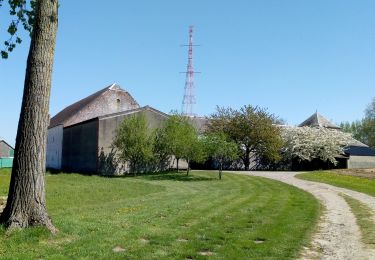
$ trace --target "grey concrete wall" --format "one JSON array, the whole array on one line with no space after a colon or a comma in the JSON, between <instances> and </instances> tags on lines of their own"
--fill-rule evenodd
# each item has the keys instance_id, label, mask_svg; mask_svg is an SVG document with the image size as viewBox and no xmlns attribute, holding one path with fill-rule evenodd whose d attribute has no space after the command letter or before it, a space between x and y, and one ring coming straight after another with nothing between
<instances>
[{"instance_id":1,"label":"grey concrete wall","mask_svg":"<svg viewBox=\"0 0 375 260\"><path fill-rule=\"evenodd\" d=\"M160 127L165 121L168 117L151 109L147 109L142 111L136 111L136 112L123 115L116 115L109 117L99 119L99 129L98 142L99 162L103 162L108 163L112 158L116 156L112 150L112 142L115 137L116 133L116 129L118 128L125 118L137 114L142 114L145 116L150 128L153 129ZM102 174L112 174L109 172L113 171L113 174L122 174L128 170L128 167L125 165L117 164L115 165L111 165L108 167L101 168ZM182 158L179 162L180 169L187 169L187 163ZM171 161L171 166L174 167L176 166L176 162L173 157Z\"/></svg>"},{"instance_id":2,"label":"grey concrete wall","mask_svg":"<svg viewBox=\"0 0 375 260\"><path fill-rule=\"evenodd\" d=\"M375 157L373 156L350 156L349 160L348 161L348 167L349 169L370 168L375 168Z\"/></svg>"},{"instance_id":3,"label":"grey concrete wall","mask_svg":"<svg viewBox=\"0 0 375 260\"><path fill-rule=\"evenodd\" d=\"M63 127L62 125L58 125L58 126L48 129L47 144L46 165L47 168L59 170L61 169L62 154L63 136Z\"/></svg>"},{"instance_id":4,"label":"grey concrete wall","mask_svg":"<svg viewBox=\"0 0 375 260\"><path fill-rule=\"evenodd\" d=\"M11 153L12 148L8 146L5 142L1 141L0 142L0 157L9 157L11 156L10 151Z\"/></svg>"},{"instance_id":5,"label":"grey concrete wall","mask_svg":"<svg viewBox=\"0 0 375 260\"><path fill-rule=\"evenodd\" d=\"M144 110L144 111L126 114L124 115L117 115L110 117L103 118L99 120L99 131L98 140L99 152L103 151L106 155L111 152L111 146L114 138L116 134L116 129L118 128L125 118L137 114L142 114L145 116L150 128L154 129L161 126L161 124L168 118L161 114L155 112L151 110Z\"/></svg>"},{"instance_id":6,"label":"grey concrete wall","mask_svg":"<svg viewBox=\"0 0 375 260\"><path fill-rule=\"evenodd\" d=\"M97 119L65 128L63 132L62 167L63 170L71 172L96 173L97 172L98 148L98 121Z\"/></svg>"}]
</instances>

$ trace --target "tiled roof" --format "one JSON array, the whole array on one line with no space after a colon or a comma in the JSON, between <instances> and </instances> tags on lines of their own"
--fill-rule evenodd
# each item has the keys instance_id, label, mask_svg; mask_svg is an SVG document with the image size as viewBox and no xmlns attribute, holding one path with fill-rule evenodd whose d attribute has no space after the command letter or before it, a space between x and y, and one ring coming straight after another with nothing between
<instances>
[{"instance_id":1,"label":"tiled roof","mask_svg":"<svg viewBox=\"0 0 375 260\"><path fill-rule=\"evenodd\" d=\"M129 102L134 103L138 105L138 104L129 93L122 89L121 88L120 86L116 84L111 84L113 85L108 86L101 90L87 97L80 100L65 108L53 117L50 121L50 128L54 127L58 125L64 125L65 127L65 124L68 120L95 100L100 96L106 92L112 90L116 90L125 92L128 96Z\"/></svg>"},{"instance_id":2,"label":"tiled roof","mask_svg":"<svg viewBox=\"0 0 375 260\"><path fill-rule=\"evenodd\" d=\"M307 126L310 127L322 127L336 129L340 129L340 127L332 123L317 112L311 116L299 125L299 127Z\"/></svg>"}]
</instances>

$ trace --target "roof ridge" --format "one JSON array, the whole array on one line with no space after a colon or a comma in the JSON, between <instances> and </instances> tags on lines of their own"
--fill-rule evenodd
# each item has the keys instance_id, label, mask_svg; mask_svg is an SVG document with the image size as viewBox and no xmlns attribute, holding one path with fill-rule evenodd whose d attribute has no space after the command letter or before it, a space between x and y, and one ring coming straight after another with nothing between
<instances>
[{"instance_id":1,"label":"roof ridge","mask_svg":"<svg viewBox=\"0 0 375 260\"><path fill-rule=\"evenodd\" d=\"M0 139L0 142L3 142L4 143L12 149L14 150L14 147L12 146L3 139Z\"/></svg>"},{"instance_id":2,"label":"roof ridge","mask_svg":"<svg viewBox=\"0 0 375 260\"><path fill-rule=\"evenodd\" d=\"M76 113L93 102L99 97L103 94L110 90L114 90L115 87L119 88L116 90L122 91L130 95L127 91L123 90L117 83L114 83L86 97L81 99L66 107L59 112L53 117L51 118L49 128L54 127L60 124L64 124L64 122L68 120Z\"/></svg>"},{"instance_id":3,"label":"roof ridge","mask_svg":"<svg viewBox=\"0 0 375 260\"><path fill-rule=\"evenodd\" d=\"M316 112L300 124L297 126L313 126L337 129L341 129L337 125L333 123L329 120L324 117L324 116L320 114L316 111Z\"/></svg>"}]
</instances>

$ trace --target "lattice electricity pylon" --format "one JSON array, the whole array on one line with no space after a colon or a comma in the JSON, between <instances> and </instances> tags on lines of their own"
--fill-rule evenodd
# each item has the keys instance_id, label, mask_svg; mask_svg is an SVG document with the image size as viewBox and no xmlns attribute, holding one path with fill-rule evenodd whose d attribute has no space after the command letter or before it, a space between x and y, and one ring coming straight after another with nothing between
<instances>
[{"instance_id":1,"label":"lattice electricity pylon","mask_svg":"<svg viewBox=\"0 0 375 260\"><path fill-rule=\"evenodd\" d=\"M193 26L189 26L189 44L187 45L182 45L184 46L188 46L188 61L186 73L186 79L185 83L184 94L182 104L182 114L188 116L194 116L193 109L193 107L196 103L196 98L194 92L194 75L195 73L199 73L201 72L196 72L194 71L193 62L193 46L200 46L198 45L193 45Z\"/></svg>"}]
</instances>

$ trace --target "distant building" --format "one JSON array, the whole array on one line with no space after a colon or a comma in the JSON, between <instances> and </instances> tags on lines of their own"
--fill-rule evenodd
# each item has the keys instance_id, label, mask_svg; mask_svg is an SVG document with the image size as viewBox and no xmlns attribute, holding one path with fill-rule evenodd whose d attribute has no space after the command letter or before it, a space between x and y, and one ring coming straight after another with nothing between
<instances>
[{"instance_id":1,"label":"distant building","mask_svg":"<svg viewBox=\"0 0 375 260\"><path fill-rule=\"evenodd\" d=\"M144 114L151 128L156 128L165 120L170 116L162 112L148 106L140 107L139 105L128 92L124 90L117 84L113 84L67 107L51 119L48 132L47 147L47 168L72 172L96 173L109 174L119 174L125 170L111 164L110 157L113 156L111 146L117 128L126 117L136 114ZM180 163L183 169L184 161Z\"/></svg>"},{"instance_id":2,"label":"distant building","mask_svg":"<svg viewBox=\"0 0 375 260\"><path fill-rule=\"evenodd\" d=\"M324 117L317 112L316 112L300 124L297 126L302 127L306 126L311 127L322 127L331 129L335 129L339 130L340 128L340 127L332 123Z\"/></svg>"},{"instance_id":3,"label":"distant building","mask_svg":"<svg viewBox=\"0 0 375 260\"><path fill-rule=\"evenodd\" d=\"M124 90L117 84L113 84L67 107L54 116L50 121L50 124L48 132L47 145L47 155L46 162L47 168L59 170L63 169L63 160L64 162L63 154L64 128L101 116L123 111L139 108L140 106L128 92Z\"/></svg>"},{"instance_id":4,"label":"distant building","mask_svg":"<svg viewBox=\"0 0 375 260\"><path fill-rule=\"evenodd\" d=\"M352 143L349 146L345 148L345 154L341 155L338 155L336 159L339 163L337 168L347 168L351 169L358 168L375 168L375 150L357 140L353 139ZM323 127L339 131L342 129L328 120L317 112L311 116L299 125L299 127L307 126L310 127Z\"/></svg>"},{"instance_id":5,"label":"distant building","mask_svg":"<svg viewBox=\"0 0 375 260\"><path fill-rule=\"evenodd\" d=\"M14 153L14 148L6 142L4 140L0 140L0 168L8 168L12 167L13 163Z\"/></svg>"}]
</instances>

